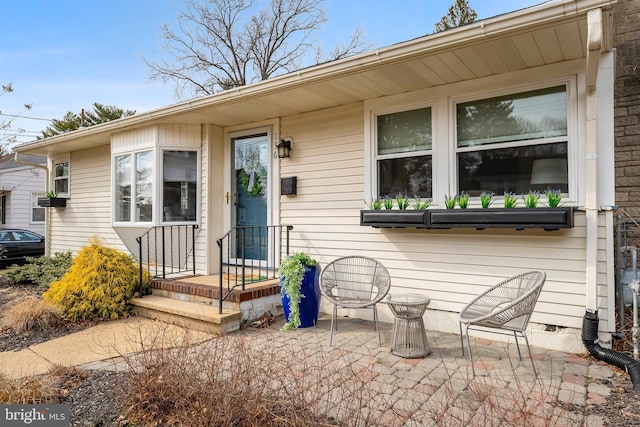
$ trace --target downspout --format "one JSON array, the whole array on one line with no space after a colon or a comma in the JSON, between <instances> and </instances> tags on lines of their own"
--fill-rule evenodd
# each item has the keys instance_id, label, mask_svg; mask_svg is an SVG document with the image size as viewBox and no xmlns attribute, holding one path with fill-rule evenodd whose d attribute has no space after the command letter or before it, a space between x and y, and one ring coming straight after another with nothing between
<instances>
[{"instance_id":1,"label":"downspout","mask_svg":"<svg viewBox=\"0 0 640 427\"><path fill-rule=\"evenodd\" d=\"M48 158L47 160L47 164L45 165L38 164L26 161L20 159L20 152L15 152L14 156L14 160L18 163L27 166L43 169L45 172L45 191L49 191L49 175ZM48 256L50 253L51 237L50 228L51 221L50 218L50 209L45 209L45 240L46 248L45 252Z\"/></svg>"},{"instance_id":2,"label":"downspout","mask_svg":"<svg viewBox=\"0 0 640 427\"><path fill-rule=\"evenodd\" d=\"M597 138L597 113L596 84L600 55L603 43L603 14L601 9L589 10L587 17L588 29L587 40L586 77L586 106L585 183L586 195L585 200L587 239L586 237L586 312L583 319L582 332L582 340L585 347L594 358L601 360L625 370L629 375L636 391L640 391L640 362L625 355L603 347L598 344L598 336L599 322L597 306L597 264L598 242L598 214L597 173L598 169L597 154L598 143Z\"/></svg>"}]
</instances>

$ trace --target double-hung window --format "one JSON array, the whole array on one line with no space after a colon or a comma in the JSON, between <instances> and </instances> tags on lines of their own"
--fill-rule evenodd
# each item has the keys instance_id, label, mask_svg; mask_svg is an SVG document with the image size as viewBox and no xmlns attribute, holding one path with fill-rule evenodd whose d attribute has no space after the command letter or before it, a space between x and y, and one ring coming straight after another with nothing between
<instances>
[{"instance_id":1,"label":"double-hung window","mask_svg":"<svg viewBox=\"0 0 640 427\"><path fill-rule=\"evenodd\" d=\"M151 222L153 218L153 150L115 156L115 222Z\"/></svg>"},{"instance_id":2,"label":"double-hung window","mask_svg":"<svg viewBox=\"0 0 640 427\"><path fill-rule=\"evenodd\" d=\"M505 193L521 194L533 190L559 189L564 193L568 193L568 173L567 169L568 149L567 85L552 87L456 104L456 147L458 191L464 191L473 196L478 196L483 192L492 192L499 196Z\"/></svg>"},{"instance_id":3,"label":"double-hung window","mask_svg":"<svg viewBox=\"0 0 640 427\"><path fill-rule=\"evenodd\" d=\"M428 198L432 197L432 107L422 107L414 109L380 114L375 115L375 130L376 134L375 157L377 180L377 198L388 196L392 198L399 194Z\"/></svg>"},{"instance_id":4,"label":"double-hung window","mask_svg":"<svg viewBox=\"0 0 640 427\"><path fill-rule=\"evenodd\" d=\"M54 166L53 187L56 193L60 196L68 196L70 188L69 183L70 175L69 160L63 161L54 161Z\"/></svg>"},{"instance_id":5,"label":"double-hung window","mask_svg":"<svg viewBox=\"0 0 640 427\"><path fill-rule=\"evenodd\" d=\"M38 206L38 197L44 197L44 193L31 193L31 223L41 223L45 222L45 208Z\"/></svg>"}]
</instances>

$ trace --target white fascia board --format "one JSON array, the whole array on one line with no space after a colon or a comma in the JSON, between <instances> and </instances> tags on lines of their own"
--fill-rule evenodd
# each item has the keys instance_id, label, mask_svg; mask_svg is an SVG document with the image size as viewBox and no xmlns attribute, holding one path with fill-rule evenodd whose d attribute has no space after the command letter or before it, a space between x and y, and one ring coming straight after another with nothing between
<instances>
[{"instance_id":1,"label":"white fascia board","mask_svg":"<svg viewBox=\"0 0 640 427\"><path fill-rule=\"evenodd\" d=\"M616 0L556 0L543 3L539 5L468 24L461 27L403 42L370 52L339 60L317 65L284 75L218 93L142 113L46 139L27 143L14 147L14 152L27 151L66 141L94 136L101 136L130 127L143 125L178 114L189 112L221 104L244 101L290 89L309 83L332 79L337 77L356 73L385 64L391 64L414 56L438 52L510 33L516 33L526 28L544 27L567 18L576 18L595 8L607 8L614 4Z\"/></svg>"}]
</instances>

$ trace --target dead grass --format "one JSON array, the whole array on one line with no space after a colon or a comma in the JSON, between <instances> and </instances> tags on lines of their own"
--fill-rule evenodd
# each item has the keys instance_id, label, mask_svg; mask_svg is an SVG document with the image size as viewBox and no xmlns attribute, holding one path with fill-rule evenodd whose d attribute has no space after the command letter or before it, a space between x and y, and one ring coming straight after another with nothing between
<instances>
[{"instance_id":1,"label":"dead grass","mask_svg":"<svg viewBox=\"0 0 640 427\"><path fill-rule=\"evenodd\" d=\"M375 375L368 366L364 366L347 357L330 357L320 354L306 354L304 350L291 345L274 346L266 334L258 338L224 336L197 347L185 345L169 350L149 349L140 356L130 360L131 381L126 400L126 411L131 422L146 425L179 425L202 426L225 425L260 426L321 426L342 425L340 420L349 419L349 425L374 425L373 420L379 411L366 411L366 405L377 395L372 379Z\"/></svg>"},{"instance_id":2,"label":"dead grass","mask_svg":"<svg viewBox=\"0 0 640 427\"><path fill-rule=\"evenodd\" d=\"M8 309L4 312L0 320L0 329L10 329L17 333L22 333L27 331L42 330L49 330L58 326L62 323L62 312L50 303L40 298L28 296L20 298L10 304Z\"/></svg>"},{"instance_id":3,"label":"dead grass","mask_svg":"<svg viewBox=\"0 0 640 427\"><path fill-rule=\"evenodd\" d=\"M0 403L5 404L35 404L58 403L60 399L65 397L69 389L81 382L89 376L86 371L71 367L57 366L53 367L46 375L32 376L19 379L9 379L0 374Z\"/></svg>"}]
</instances>

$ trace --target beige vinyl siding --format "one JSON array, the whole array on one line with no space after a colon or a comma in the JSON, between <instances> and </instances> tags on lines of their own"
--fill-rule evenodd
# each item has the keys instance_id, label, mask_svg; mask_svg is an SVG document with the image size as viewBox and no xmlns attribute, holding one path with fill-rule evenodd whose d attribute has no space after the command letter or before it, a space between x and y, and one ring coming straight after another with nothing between
<instances>
[{"instance_id":1,"label":"beige vinyl siding","mask_svg":"<svg viewBox=\"0 0 640 427\"><path fill-rule=\"evenodd\" d=\"M281 176L298 176L298 195L281 197L281 223L293 225L291 251L305 251L316 257L324 264L340 256L357 254L378 258L390 270L392 277L392 292L421 292L431 297L430 309L456 313L469 301L488 287L507 277L532 269L541 269L547 273L547 280L531 322L575 328L580 328L585 309L586 253L586 221L584 212L575 211L575 228L548 232L541 230L484 230L456 229L448 230L378 229L359 226L359 212L365 207L363 109L360 103L282 119L283 134L293 136L294 142L291 159L281 162ZM607 327L606 260L605 221L602 213L600 223L600 247L598 263L599 305L602 331Z\"/></svg>"},{"instance_id":2,"label":"beige vinyl siding","mask_svg":"<svg viewBox=\"0 0 640 427\"><path fill-rule=\"evenodd\" d=\"M111 138L111 148L114 153L128 152L137 150L143 148L153 148L158 138L158 131L156 126L148 126L146 127L114 133Z\"/></svg>"},{"instance_id":3,"label":"beige vinyl siding","mask_svg":"<svg viewBox=\"0 0 640 427\"><path fill-rule=\"evenodd\" d=\"M108 244L120 250L127 250L111 226L111 154L109 145L104 145L96 148L70 153L70 186L71 192L66 208L48 208L51 223L50 248L51 253L69 250L75 253L81 248L86 245L93 236L97 236L103 239Z\"/></svg>"}]
</instances>

